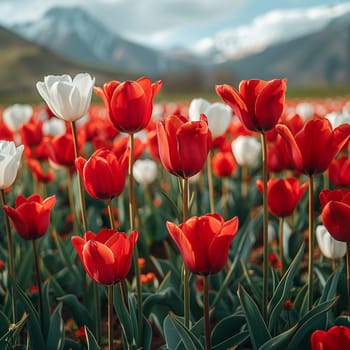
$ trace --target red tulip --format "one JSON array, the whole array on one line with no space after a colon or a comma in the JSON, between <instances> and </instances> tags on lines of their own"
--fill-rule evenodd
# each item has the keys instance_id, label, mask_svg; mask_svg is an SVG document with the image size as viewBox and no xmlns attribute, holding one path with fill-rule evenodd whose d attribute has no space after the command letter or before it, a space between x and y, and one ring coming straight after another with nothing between
<instances>
[{"instance_id":1,"label":"red tulip","mask_svg":"<svg viewBox=\"0 0 350 350\"><path fill-rule=\"evenodd\" d=\"M291 215L295 209L298 203L304 194L307 188L308 184L307 183L300 185L299 179L292 178L282 179L270 178L267 183L268 197L268 205L269 209L273 215L280 217L285 217ZM263 192L263 184L261 180L257 180L257 185L260 192Z\"/></svg>"},{"instance_id":2,"label":"red tulip","mask_svg":"<svg viewBox=\"0 0 350 350\"><path fill-rule=\"evenodd\" d=\"M327 330L328 331L318 330L314 331L311 336L311 350L335 350L346 349L350 348L350 328L341 325L339 326L334 326Z\"/></svg>"},{"instance_id":3,"label":"red tulip","mask_svg":"<svg viewBox=\"0 0 350 350\"><path fill-rule=\"evenodd\" d=\"M42 165L38 160L34 159L28 159L27 162L28 167L32 172L33 176L40 182L47 183L51 182L54 178L54 172L52 168L49 168L47 172L45 172Z\"/></svg>"},{"instance_id":4,"label":"red tulip","mask_svg":"<svg viewBox=\"0 0 350 350\"><path fill-rule=\"evenodd\" d=\"M329 232L336 240L346 242L350 242L350 233L349 229L350 223L350 190L346 189L340 190L325 190L321 191L319 198L321 203L322 211L322 220L323 224Z\"/></svg>"},{"instance_id":5,"label":"red tulip","mask_svg":"<svg viewBox=\"0 0 350 350\"><path fill-rule=\"evenodd\" d=\"M109 114L109 116L115 127L122 132L130 133L134 133L143 129L147 126L151 118L153 106L153 99L157 94L161 88L163 82L159 81L152 84L150 79L147 77L143 77L135 81L124 81L126 82L112 81L104 84L103 89L100 87L95 87L94 90L97 95L101 97L105 104Z\"/></svg>"},{"instance_id":6,"label":"red tulip","mask_svg":"<svg viewBox=\"0 0 350 350\"><path fill-rule=\"evenodd\" d=\"M198 173L203 167L207 158L211 143L211 136L206 118L202 115L200 121L190 121L185 117L181 115L172 115L157 124L157 133L159 149L159 154L162 164L170 173L183 178L188 178Z\"/></svg>"},{"instance_id":7,"label":"red tulip","mask_svg":"<svg viewBox=\"0 0 350 350\"><path fill-rule=\"evenodd\" d=\"M344 124L333 130L331 125L327 118L317 117L306 122L301 130L294 135L292 133L288 127L282 124L278 124L276 127L277 132L286 140L293 162L295 169L303 173L310 175L324 172L329 166L332 160L347 141L350 135L350 125Z\"/></svg>"},{"instance_id":8,"label":"red tulip","mask_svg":"<svg viewBox=\"0 0 350 350\"><path fill-rule=\"evenodd\" d=\"M349 186L350 184L350 160L347 156L343 156L338 159L332 161L328 169L329 177L330 181L336 186L343 187Z\"/></svg>"},{"instance_id":9,"label":"red tulip","mask_svg":"<svg viewBox=\"0 0 350 350\"><path fill-rule=\"evenodd\" d=\"M120 195L123 190L125 185L128 165L128 156L126 152L120 160L112 151L105 149L100 149L95 151L88 160L81 157L78 157L75 162L78 171L83 181L86 191L94 198L102 200L109 200L116 196Z\"/></svg>"},{"instance_id":10,"label":"red tulip","mask_svg":"<svg viewBox=\"0 0 350 350\"><path fill-rule=\"evenodd\" d=\"M237 164L234 157L232 152L230 151L228 152L217 152L212 158L212 164L213 172L216 176L221 177L227 177L232 176L232 175L236 169L237 165Z\"/></svg>"},{"instance_id":11,"label":"red tulip","mask_svg":"<svg viewBox=\"0 0 350 350\"><path fill-rule=\"evenodd\" d=\"M227 262L229 249L232 241L236 234L238 229L238 218L235 217L225 222L220 215L215 213L192 217L180 225L168 221L166 225L169 233L177 245L184 260L185 266L193 273L206 275L215 273L223 269Z\"/></svg>"},{"instance_id":12,"label":"red tulip","mask_svg":"<svg viewBox=\"0 0 350 350\"><path fill-rule=\"evenodd\" d=\"M247 129L255 131L267 131L273 128L277 123L282 114L284 108L286 85L287 79L275 79L270 81L256 80L242 80L239 86L239 91L228 85L216 85L216 93L229 105Z\"/></svg>"},{"instance_id":13,"label":"red tulip","mask_svg":"<svg viewBox=\"0 0 350 350\"><path fill-rule=\"evenodd\" d=\"M48 145L49 157L52 161L58 165L69 167L69 168L74 166L75 156L73 140L72 134L66 134L62 135L58 135L52 138L47 144Z\"/></svg>"},{"instance_id":14,"label":"red tulip","mask_svg":"<svg viewBox=\"0 0 350 350\"><path fill-rule=\"evenodd\" d=\"M7 205L3 205L4 210L5 212L11 220L18 234L24 239L31 240L39 238L45 234L48 229L50 221L50 213L56 201L56 196L54 195L43 200L39 194L34 194L26 198L22 195L20 195L16 198L15 205L15 209Z\"/></svg>"},{"instance_id":15,"label":"red tulip","mask_svg":"<svg viewBox=\"0 0 350 350\"><path fill-rule=\"evenodd\" d=\"M112 285L124 279L127 275L130 269L133 253L138 237L138 232L134 231L127 235L123 232L119 232L112 229L101 229L96 235L90 231L86 232L83 238L79 236L73 236L71 240L74 247L77 252L85 270L91 279L100 284L107 285Z\"/></svg>"}]
</instances>

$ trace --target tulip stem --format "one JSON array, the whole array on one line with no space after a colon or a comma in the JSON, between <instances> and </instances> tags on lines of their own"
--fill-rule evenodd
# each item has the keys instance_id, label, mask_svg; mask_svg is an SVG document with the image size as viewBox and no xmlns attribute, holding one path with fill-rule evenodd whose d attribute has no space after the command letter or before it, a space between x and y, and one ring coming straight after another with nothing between
<instances>
[{"instance_id":1,"label":"tulip stem","mask_svg":"<svg viewBox=\"0 0 350 350\"><path fill-rule=\"evenodd\" d=\"M262 312L264 319L266 319L267 313L268 289L268 197L267 182L268 178L267 167L267 145L266 136L263 130L260 134L261 138L262 152L262 170L263 192L262 196L263 198L263 303Z\"/></svg>"},{"instance_id":2,"label":"tulip stem","mask_svg":"<svg viewBox=\"0 0 350 350\"><path fill-rule=\"evenodd\" d=\"M136 209L134 189L134 178L133 174L134 156L134 134L129 132L129 143L130 151L128 167L129 183L129 202L130 230L133 231L135 230L135 221ZM134 249L133 256L134 267L136 283L137 300L138 316L138 329L139 345L143 337L143 316L142 293L142 289L141 284L139 263L138 262L139 258L138 245L136 244Z\"/></svg>"},{"instance_id":3,"label":"tulip stem","mask_svg":"<svg viewBox=\"0 0 350 350\"><path fill-rule=\"evenodd\" d=\"M284 219L285 218L281 217L279 219L279 246L280 264L280 275L281 279L284 273L284 259L283 240L283 229Z\"/></svg>"},{"instance_id":4,"label":"tulip stem","mask_svg":"<svg viewBox=\"0 0 350 350\"><path fill-rule=\"evenodd\" d=\"M184 302L184 323L185 327L189 328L190 322L190 297L189 292L190 294L189 287L189 273L188 269L184 266L183 267L183 274ZM182 196L183 194L183 222L187 221L188 216L189 208L188 209L189 201L189 182L187 178L184 178L183 181Z\"/></svg>"},{"instance_id":5,"label":"tulip stem","mask_svg":"<svg viewBox=\"0 0 350 350\"><path fill-rule=\"evenodd\" d=\"M205 350L210 350L210 327L209 308L209 282L208 275L205 275L204 278L204 323L205 343Z\"/></svg>"},{"instance_id":6,"label":"tulip stem","mask_svg":"<svg viewBox=\"0 0 350 350\"><path fill-rule=\"evenodd\" d=\"M14 262L13 245L11 229L9 220L8 216L4 213L5 225L7 237L8 250L9 260L9 271L11 279L11 292L12 318L13 324L17 323L16 322L16 288L15 290L16 279L14 266ZM6 206L6 198L4 189L1 189L1 196L2 204Z\"/></svg>"},{"instance_id":7,"label":"tulip stem","mask_svg":"<svg viewBox=\"0 0 350 350\"><path fill-rule=\"evenodd\" d=\"M42 332L43 330L43 309L42 290L40 276L39 265L39 261L37 249L36 241L34 238L32 241L33 252L34 256L34 260L35 270L37 282L38 291L39 299L39 316L41 328Z\"/></svg>"},{"instance_id":8,"label":"tulip stem","mask_svg":"<svg viewBox=\"0 0 350 350\"><path fill-rule=\"evenodd\" d=\"M346 258L347 268L346 272L347 282L348 302L348 313L350 316L350 242L347 242L347 249Z\"/></svg>"},{"instance_id":9,"label":"tulip stem","mask_svg":"<svg viewBox=\"0 0 350 350\"><path fill-rule=\"evenodd\" d=\"M309 224L308 237L309 241L308 250L308 310L311 310L313 303L313 262L314 240L314 232L313 228L314 224L314 203L313 199L314 193L313 175L311 173L309 176L309 199L308 197L309 203L309 210L308 214L309 218Z\"/></svg>"},{"instance_id":10,"label":"tulip stem","mask_svg":"<svg viewBox=\"0 0 350 350\"><path fill-rule=\"evenodd\" d=\"M248 168L246 165L242 165L241 168L241 194L242 198L245 198L247 196L248 190Z\"/></svg>"},{"instance_id":11,"label":"tulip stem","mask_svg":"<svg viewBox=\"0 0 350 350\"><path fill-rule=\"evenodd\" d=\"M113 350L113 285L109 285L108 287L107 285L108 293L108 348L109 350Z\"/></svg>"},{"instance_id":12,"label":"tulip stem","mask_svg":"<svg viewBox=\"0 0 350 350\"><path fill-rule=\"evenodd\" d=\"M108 200L107 205L109 218L110 224L111 229L115 230L116 229L115 227L115 223L113 215L113 211L112 200L110 200L112 199Z\"/></svg>"},{"instance_id":13,"label":"tulip stem","mask_svg":"<svg viewBox=\"0 0 350 350\"><path fill-rule=\"evenodd\" d=\"M74 204L73 185L72 176L69 168L67 168L68 182L68 198L71 212L73 216L73 232L76 234L78 234L78 230L77 215L76 208Z\"/></svg>"},{"instance_id":14,"label":"tulip stem","mask_svg":"<svg viewBox=\"0 0 350 350\"><path fill-rule=\"evenodd\" d=\"M85 233L88 229L87 220L86 206L85 201L85 195L84 191L83 184L79 175L77 173L77 177L78 185L80 202L81 210L81 217L83 225L83 226ZM73 141L75 155L75 159L77 159L79 155L78 152L78 144L76 126L75 121L71 121L71 125Z\"/></svg>"},{"instance_id":15,"label":"tulip stem","mask_svg":"<svg viewBox=\"0 0 350 350\"><path fill-rule=\"evenodd\" d=\"M209 194L210 212L213 213L215 212L214 192L213 179L212 169L211 160L212 159L211 154L211 150L209 150L207 158L207 172L208 182Z\"/></svg>"}]
</instances>

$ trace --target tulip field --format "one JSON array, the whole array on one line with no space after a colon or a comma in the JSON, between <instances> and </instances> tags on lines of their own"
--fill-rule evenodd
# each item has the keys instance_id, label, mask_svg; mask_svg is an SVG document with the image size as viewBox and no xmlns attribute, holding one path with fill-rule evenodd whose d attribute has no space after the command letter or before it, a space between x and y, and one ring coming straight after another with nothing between
<instances>
[{"instance_id":1,"label":"tulip field","mask_svg":"<svg viewBox=\"0 0 350 350\"><path fill-rule=\"evenodd\" d=\"M43 103L33 105L17 104L0 107L0 190L1 195L0 248L0 350L95 350L99 349L240 350L323 350L348 349L350 345L350 98L286 99L287 79L244 80L238 85L215 85L216 100L211 102L201 97L181 102L158 102L163 82L143 77L134 81L110 81L97 87L94 78L85 72L75 75L46 76L35 85ZM94 94L102 103L91 103Z\"/></svg>"}]
</instances>

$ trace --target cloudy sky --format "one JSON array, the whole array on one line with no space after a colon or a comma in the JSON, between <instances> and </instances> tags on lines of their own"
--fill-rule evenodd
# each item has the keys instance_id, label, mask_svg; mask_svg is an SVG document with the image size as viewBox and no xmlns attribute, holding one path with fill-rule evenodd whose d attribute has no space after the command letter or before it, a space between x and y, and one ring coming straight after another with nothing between
<instances>
[{"instance_id":1,"label":"cloudy sky","mask_svg":"<svg viewBox=\"0 0 350 350\"><path fill-rule=\"evenodd\" d=\"M233 30L244 30L249 31L250 26L256 26L262 30L266 21L276 21L276 16L280 25L284 16L282 11L288 11L292 19L305 17L306 9L317 6L323 6L323 12L327 11L324 6L333 6L339 4L350 7L350 1L330 0L201 0L0 0L0 24L6 25L16 22L36 19L42 15L45 11L54 6L81 6L100 19L104 24L115 32L128 38L155 47L173 47L179 45L190 45L195 42L203 46L208 45L208 38L218 33L222 35ZM309 14L311 16L317 16L317 11Z\"/></svg>"}]
</instances>

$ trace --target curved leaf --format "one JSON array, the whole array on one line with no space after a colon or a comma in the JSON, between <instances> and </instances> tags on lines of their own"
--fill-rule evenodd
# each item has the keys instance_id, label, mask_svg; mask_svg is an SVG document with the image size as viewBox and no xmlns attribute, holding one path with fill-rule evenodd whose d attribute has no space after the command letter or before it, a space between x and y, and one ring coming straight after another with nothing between
<instances>
[{"instance_id":1,"label":"curved leaf","mask_svg":"<svg viewBox=\"0 0 350 350\"><path fill-rule=\"evenodd\" d=\"M277 350L282 349L286 346L298 327L297 323L296 325L293 326L293 327L271 339L264 344L258 349L260 350Z\"/></svg>"},{"instance_id":2,"label":"curved leaf","mask_svg":"<svg viewBox=\"0 0 350 350\"><path fill-rule=\"evenodd\" d=\"M46 350L54 349L57 350L62 350L64 346L65 340L65 336L64 323L61 315L62 307L62 303L59 303L53 313L50 320L48 333L46 345L47 344Z\"/></svg>"}]
</instances>

